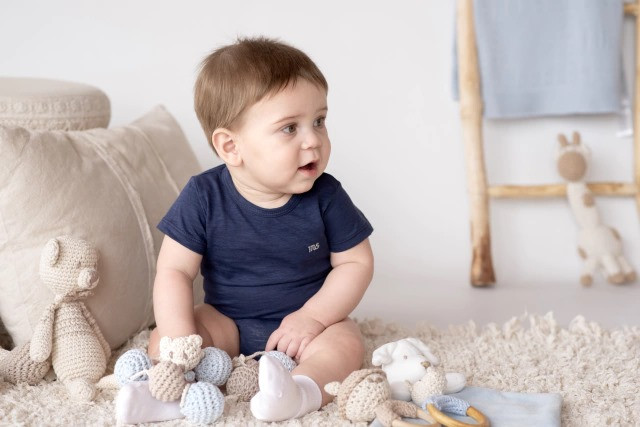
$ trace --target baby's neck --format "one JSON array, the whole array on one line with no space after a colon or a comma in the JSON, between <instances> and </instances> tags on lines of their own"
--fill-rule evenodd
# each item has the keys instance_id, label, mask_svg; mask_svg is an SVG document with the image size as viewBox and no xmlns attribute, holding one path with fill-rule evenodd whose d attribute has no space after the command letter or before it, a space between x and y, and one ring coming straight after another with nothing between
<instances>
[{"instance_id":1,"label":"baby's neck","mask_svg":"<svg viewBox=\"0 0 640 427\"><path fill-rule=\"evenodd\" d=\"M262 208L269 209L275 209L283 206L288 202L292 195L285 193L275 193L265 192L246 184L240 179L231 174L233 184L242 197L253 204Z\"/></svg>"}]
</instances>

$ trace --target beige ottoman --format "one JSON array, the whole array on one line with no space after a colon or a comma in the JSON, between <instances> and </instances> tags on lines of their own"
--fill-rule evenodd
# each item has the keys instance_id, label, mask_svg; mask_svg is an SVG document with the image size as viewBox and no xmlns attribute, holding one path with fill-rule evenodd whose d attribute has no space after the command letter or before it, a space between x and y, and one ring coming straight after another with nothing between
<instances>
[{"instance_id":1,"label":"beige ottoman","mask_svg":"<svg viewBox=\"0 0 640 427\"><path fill-rule=\"evenodd\" d=\"M78 83L46 79L0 77L0 126L18 126L34 130L82 130L100 127L106 128L110 120L110 102L105 93L95 87ZM0 347L11 348L13 343L0 318Z\"/></svg>"},{"instance_id":2,"label":"beige ottoman","mask_svg":"<svg viewBox=\"0 0 640 427\"><path fill-rule=\"evenodd\" d=\"M100 127L107 128L110 118L110 103L106 94L98 88L79 83L47 79L0 77L0 125L25 127L34 130L82 130Z\"/></svg>"}]
</instances>

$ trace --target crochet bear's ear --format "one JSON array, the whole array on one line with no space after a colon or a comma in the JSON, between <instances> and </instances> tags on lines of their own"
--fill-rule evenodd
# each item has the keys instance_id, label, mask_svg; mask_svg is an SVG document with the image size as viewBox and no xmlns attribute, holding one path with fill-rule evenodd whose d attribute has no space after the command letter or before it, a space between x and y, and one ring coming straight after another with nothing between
<instances>
[{"instance_id":1,"label":"crochet bear's ear","mask_svg":"<svg viewBox=\"0 0 640 427\"><path fill-rule=\"evenodd\" d=\"M324 387L325 391L329 394L334 396L338 396L339 390L341 383L336 381L328 383Z\"/></svg>"},{"instance_id":2,"label":"crochet bear's ear","mask_svg":"<svg viewBox=\"0 0 640 427\"><path fill-rule=\"evenodd\" d=\"M43 254L42 255L48 266L53 267L57 262L59 258L60 248L58 240L55 238L51 238L46 244L43 250Z\"/></svg>"},{"instance_id":3,"label":"crochet bear's ear","mask_svg":"<svg viewBox=\"0 0 640 427\"><path fill-rule=\"evenodd\" d=\"M199 349L201 347L202 343L202 338L200 335L194 334L187 337L187 341L191 348Z\"/></svg>"}]
</instances>

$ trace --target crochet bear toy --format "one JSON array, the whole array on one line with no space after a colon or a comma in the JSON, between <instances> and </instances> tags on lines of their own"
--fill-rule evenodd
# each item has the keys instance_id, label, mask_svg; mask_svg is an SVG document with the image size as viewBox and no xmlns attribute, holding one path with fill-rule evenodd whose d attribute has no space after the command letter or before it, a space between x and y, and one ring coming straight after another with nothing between
<instances>
[{"instance_id":1,"label":"crochet bear toy","mask_svg":"<svg viewBox=\"0 0 640 427\"><path fill-rule=\"evenodd\" d=\"M468 426L489 427L489 421L481 412L464 401L456 397L445 395L438 395L427 397L422 405L428 412L409 402L392 399L392 391L385 372L381 369L364 369L353 372L341 383L337 382L332 382L325 385L325 391L336 397L339 415L343 418L355 422L370 422L376 419L385 427L396 427L425 424L412 424L401 420L402 417L419 418L428 422L428 427L435 427L440 425L453 426ZM478 424L468 424L455 420L444 414L442 410L459 415L471 416ZM440 388L444 388L445 379L443 371L438 375ZM436 372L429 372L429 376Z\"/></svg>"},{"instance_id":2,"label":"crochet bear toy","mask_svg":"<svg viewBox=\"0 0 640 427\"><path fill-rule=\"evenodd\" d=\"M383 369L373 368L375 369L363 369L353 372L342 382L329 382L324 388L326 392L336 397L339 415L344 419L354 422L371 422L376 418L386 427L397 425L401 417L420 418L435 426L435 420L428 414L412 403L391 399L391 389Z\"/></svg>"},{"instance_id":3,"label":"crochet bear toy","mask_svg":"<svg viewBox=\"0 0 640 427\"><path fill-rule=\"evenodd\" d=\"M95 248L86 241L70 236L62 236L49 240L44 247L40 261L40 279L54 292L54 301L45 311L35 329L30 343L14 349L10 355L5 355L0 362L2 372L6 373L13 365L14 375L7 376L10 381L35 383L46 375L50 360L57 378L64 383L71 398L80 401L90 401L95 397L96 391L95 384L104 373L111 350L103 336L93 316L82 301L98 283L97 265L98 254Z\"/></svg>"}]
</instances>

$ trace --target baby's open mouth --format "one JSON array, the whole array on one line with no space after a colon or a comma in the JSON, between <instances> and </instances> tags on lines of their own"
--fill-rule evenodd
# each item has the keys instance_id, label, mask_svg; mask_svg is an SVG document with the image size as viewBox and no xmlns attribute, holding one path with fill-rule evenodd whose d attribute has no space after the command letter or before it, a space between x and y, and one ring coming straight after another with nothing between
<instances>
[{"instance_id":1,"label":"baby's open mouth","mask_svg":"<svg viewBox=\"0 0 640 427\"><path fill-rule=\"evenodd\" d=\"M299 168L301 170L307 171L311 171L316 169L316 164L315 162L311 162Z\"/></svg>"}]
</instances>

